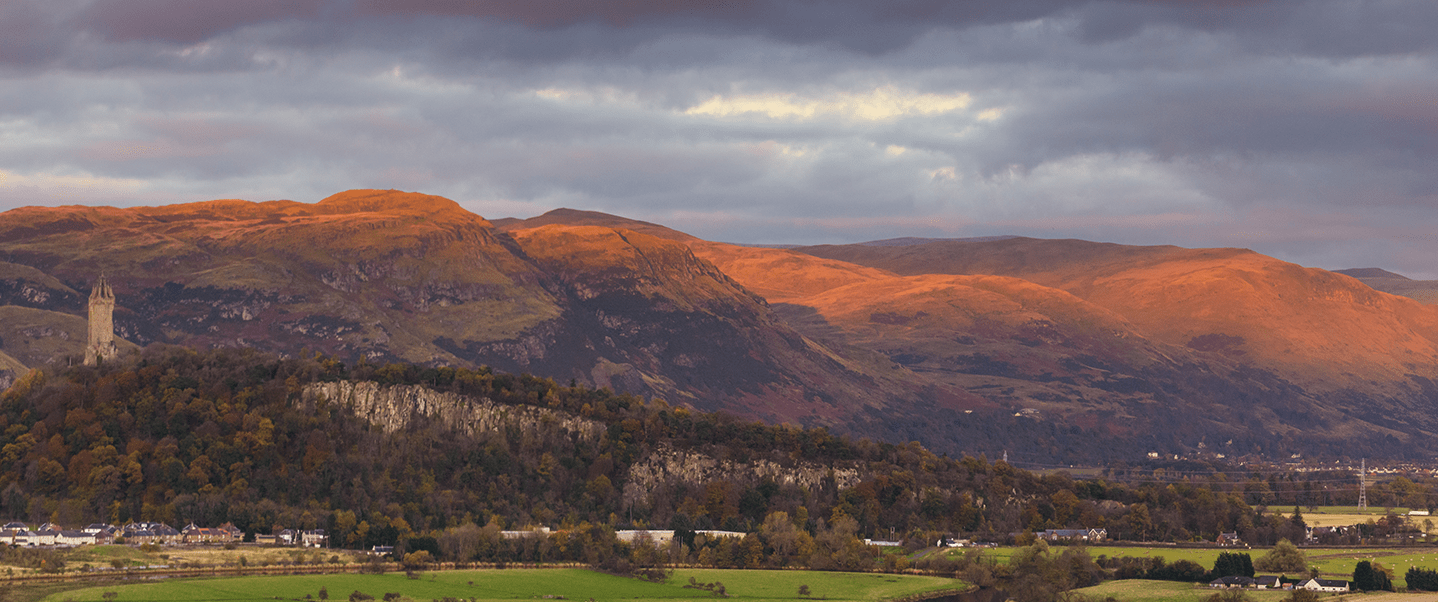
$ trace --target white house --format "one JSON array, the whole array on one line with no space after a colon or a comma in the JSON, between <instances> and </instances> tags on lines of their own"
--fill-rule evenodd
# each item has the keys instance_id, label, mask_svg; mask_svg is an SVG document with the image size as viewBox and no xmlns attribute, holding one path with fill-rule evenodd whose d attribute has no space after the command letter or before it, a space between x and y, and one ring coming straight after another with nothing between
<instances>
[{"instance_id":1,"label":"white house","mask_svg":"<svg viewBox=\"0 0 1438 602\"><path fill-rule=\"evenodd\" d=\"M96 533L91 533L81 530L62 530L57 532L55 539L55 544L65 546L92 545L97 544Z\"/></svg>"},{"instance_id":2,"label":"white house","mask_svg":"<svg viewBox=\"0 0 1438 602\"><path fill-rule=\"evenodd\" d=\"M654 546L659 547L667 546L674 536L674 530L618 530L615 532L617 540L632 544L640 537L640 534L646 534Z\"/></svg>"},{"instance_id":3,"label":"white house","mask_svg":"<svg viewBox=\"0 0 1438 602\"><path fill-rule=\"evenodd\" d=\"M1296 585L1295 588L1324 592L1345 592L1349 591L1349 582L1342 580L1335 580L1311 578Z\"/></svg>"},{"instance_id":4,"label":"white house","mask_svg":"<svg viewBox=\"0 0 1438 602\"><path fill-rule=\"evenodd\" d=\"M537 537L548 536L551 531L548 527L539 527L527 530L509 530L500 532L501 537L507 539L518 539L530 537Z\"/></svg>"},{"instance_id":5,"label":"white house","mask_svg":"<svg viewBox=\"0 0 1438 602\"><path fill-rule=\"evenodd\" d=\"M695 530L696 535L703 535L710 539L722 538L726 537L741 538L745 537L746 533L740 532L717 530Z\"/></svg>"},{"instance_id":6,"label":"white house","mask_svg":"<svg viewBox=\"0 0 1438 602\"><path fill-rule=\"evenodd\" d=\"M324 547L327 543L328 539L324 529L312 529L310 530L305 530L301 532L301 544L306 547Z\"/></svg>"}]
</instances>

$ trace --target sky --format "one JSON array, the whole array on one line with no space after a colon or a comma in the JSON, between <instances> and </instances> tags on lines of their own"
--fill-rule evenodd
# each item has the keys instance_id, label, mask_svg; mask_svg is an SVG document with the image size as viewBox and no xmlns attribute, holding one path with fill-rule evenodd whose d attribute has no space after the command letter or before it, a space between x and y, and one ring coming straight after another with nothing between
<instances>
[{"instance_id":1,"label":"sky","mask_svg":"<svg viewBox=\"0 0 1438 602\"><path fill-rule=\"evenodd\" d=\"M560 207L601 211L663 224L711 240L744 243L843 243L897 237L1030 236L1193 247L1240 246L1316 268L1381 267L1420 279L1438 274L1438 3L1429 1L1287 0L1280 1L840 0L0 0L0 211L27 205L154 205L225 198L314 202L347 188L391 188L445 196L488 218L533 216Z\"/></svg>"}]
</instances>

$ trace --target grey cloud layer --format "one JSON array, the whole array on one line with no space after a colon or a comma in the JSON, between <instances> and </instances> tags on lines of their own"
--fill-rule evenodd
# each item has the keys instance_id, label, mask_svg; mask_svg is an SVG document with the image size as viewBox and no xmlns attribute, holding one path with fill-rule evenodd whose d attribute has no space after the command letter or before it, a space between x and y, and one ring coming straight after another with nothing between
<instances>
[{"instance_id":1,"label":"grey cloud layer","mask_svg":"<svg viewBox=\"0 0 1438 602\"><path fill-rule=\"evenodd\" d=\"M1304 2L945 2L759 1L480 2L349 0L198 2L186 0L0 3L0 207L71 202L142 204L223 197L317 199L347 187L392 187L448 195L489 216L534 214L560 205L608 211L671 225L708 238L745 242L834 242L901 236L1020 234L1198 246L1236 245L1327 268L1378 265L1416 276L1438 277L1429 259L1438 248L1425 233L1438 223L1438 83L1432 30L1438 19L1433 3L1319 0Z\"/></svg>"}]
</instances>

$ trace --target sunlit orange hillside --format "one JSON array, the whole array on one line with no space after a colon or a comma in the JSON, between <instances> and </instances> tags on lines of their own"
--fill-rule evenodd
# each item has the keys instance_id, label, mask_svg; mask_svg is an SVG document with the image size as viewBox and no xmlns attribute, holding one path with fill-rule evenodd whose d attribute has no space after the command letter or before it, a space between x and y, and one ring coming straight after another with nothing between
<instances>
[{"instance_id":1,"label":"sunlit orange hillside","mask_svg":"<svg viewBox=\"0 0 1438 602\"><path fill-rule=\"evenodd\" d=\"M1228 356L1327 392L1356 387L1383 394L1399 395L1425 387L1424 380L1438 374L1438 308L1376 291L1351 278L1322 270L1305 268L1242 249L1183 249L1175 247L1134 247L1073 241L1013 239L993 242L942 241L903 247L811 247L803 251L822 257L847 260L904 274L989 274L1015 277L1067 291L1126 318L1145 336L1167 343Z\"/></svg>"},{"instance_id":2,"label":"sunlit orange hillside","mask_svg":"<svg viewBox=\"0 0 1438 602\"><path fill-rule=\"evenodd\" d=\"M394 191L356 190L338 194L317 203L220 201L125 209L77 207L27 208L0 214L0 249L10 261L0 265L0 300L9 307L1 360L34 364L63 360L84 346L84 300L94 279L103 272L117 291L117 334L134 344L167 343L203 347L254 347L291 354L307 349L354 360L480 365L533 373L767 419L856 430L908 439L901 421L927 402L955 409L976 399L911 382L907 371L878 356L849 357L795 333L763 301L674 239L692 238L652 224L626 223L662 236L598 225L533 224L507 232L445 198ZM564 217L605 216L561 211Z\"/></svg>"},{"instance_id":3,"label":"sunlit orange hillside","mask_svg":"<svg viewBox=\"0 0 1438 602\"><path fill-rule=\"evenodd\" d=\"M575 223L637 229L684 244L752 292L765 298L792 328L834 349L867 350L909 369L919 381L957 388L1011 411L1038 410L1048 418L1122 438L1161 432L1171 445L1189 449L1259 450L1317 441L1314 424L1332 436L1318 446L1336 450L1365 441L1404 442L1433 425L1426 415L1402 426L1375 409L1393 395L1424 401L1424 382L1397 371L1391 356L1375 351L1405 340L1421 355L1428 340L1420 307L1361 288L1353 289L1355 308L1340 302L1319 312L1284 293L1296 280L1343 284L1347 279L1318 270L1307 270L1243 250L1140 247L1072 241L999 240L938 242L913 245L814 247L795 250L739 246L700 240L658 225L595 213L564 210L523 223ZM1340 349L1336 352L1296 354L1287 350L1299 343ZM1329 371L1378 375L1372 382L1356 383ZM1388 334L1358 336L1351 328ZM1323 321L1353 323L1334 328ZM1275 323L1267 314L1288 316Z\"/></svg>"},{"instance_id":4,"label":"sunlit orange hillside","mask_svg":"<svg viewBox=\"0 0 1438 602\"><path fill-rule=\"evenodd\" d=\"M352 361L487 365L769 420L818 425L892 441L917 440L941 452L995 453L1022 444L1029 459L1100 462L1145 457L1149 452L1405 456L1438 453L1438 308L1372 290L1356 280L1236 249L1190 249L1022 239L951 241L898 240L877 244L790 249L747 247L707 241L656 224L588 211L557 210L532 219L484 219L447 199L410 192L361 190L337 194L318 203L223 201L125 209L86 207L26 208L0 214L0 370L12 375L28 366L67 361L85 345L85 302L93 279L104 272L117 293L116 332L128 344L168 343L198 347L253 347L283 353L315 350Z\"/></svg>"}]
</instances>

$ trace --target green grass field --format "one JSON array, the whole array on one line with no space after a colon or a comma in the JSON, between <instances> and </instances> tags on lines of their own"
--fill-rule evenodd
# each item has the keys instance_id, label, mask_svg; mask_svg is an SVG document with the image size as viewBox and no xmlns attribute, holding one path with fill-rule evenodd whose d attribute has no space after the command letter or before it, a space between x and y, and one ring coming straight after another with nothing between
<instances>
[{"instance_id":1,"label":"green grass field","mask_svg":"<svg viewBox=\"0 0 1438 602\"><path fill-rule=\"evenodd\" d=\"M1438 549L1426 548L1419 551L1408 551L1401 548L1379 549L1305 548L1304 552L1310 560L1310 566L1318 566L1323 578L1350 579L1358 561L1367 560L1379 563L1392 570L1395 586L1406 587L1405 572L1411 567L1438 570ZM1238 549L1219 549L1213 548L1197 549L1158 547L1131 547L1091 546L1086 548L1091 557L1163 557L1169 564L1181 560L1188 560L1210 569L1221 552L1229 551L1248 553L1255 560L1267 553L1268 548ZM1001 547L984 551L984 556L1000 563L1007 563L1017 547ZM1064 550L1064 546L1052 546L1052 553L1057 554ZM962 554L962 550L949 550L949 554L954 557Z\"/></svg>"},{"instance_id":2,"label":"green grass field","mask_svg":"<svg viewBox=\"0 0 1438 602\"><path fill-rule=\"evenodd\" d=\"M1205 587L1199 587L1192 584L1161 581L1137 580L1121 580L1106 582L1097 586L1075 590L1078 593L1096 599L1101 600L1111 597L1124 602L1200 602L1214 594L1215 590ZM1288 596L1289 592L1279 591L1246 591L1249 598L1255 602L1266 602L1282 600Z\"/></svg>"},{"instance_id":3,"label":"green grass field","mask_svg":"<svg viewBox=\"0 0 1438 602\"><path fill-rule=\"evenodd\" d=\"M1411 508L1403 507L1388 508L1371 506L1362 510L1355 506L1319 506L1312 509L1300 506L1300 509L1305 516L1312 514L1370 515L1376 518L1384 515L1390 510L1395 514L1402 516L1409 512ZM1271 506L1268 510L1286 515L1291 513L1291 507Z\"/></svg>"},{"instance_id":4,"label":"green grass field","mask_svg":"<svg viewBox=\"0 0 1438 602\"><path fill-rule=\"evenodd\" d=\"M51 594L45 601L103 601L105 592L114 592L116 601L200 601L231 602L318 599L320 588L326 588L330 599L344 600L356 590L380 599L392 592L414 600L430 600L448 597L500 601L543 599L585 600L702 600L714 597L707 591L682 587L693 577L701 583L721 582L733 599L773 600L804 599L798 595L800 585L809 585L811 599L870 602L930 591L966 587L962 582L943 578L906 575L796 571L720 570L678 570L668 582L660 584L612 576L581 569L518 569L432 572L421 575L419 579L408 579L404 574L237 577L206 579L187 579L87 588Z\"/></svg>"},{"instance_id":5,"label":"green grass field","mask_svg":"<svg viewBox=\"0 0 1438 602\"><path fill-rule=\"evenodd\" d=\"M1090 556L1096 559L1100 556L1117 557L1123 556L1134 557L1151 557L1160 556L1170 563L1180 560L1189 560L1207 568L1212 566L1221 552L1235 550L1223 549L1197 549L1158 547L1128 547L1090 546L1086 548ZM984 557L993 559L1000 563L1007 563L1018 547L999 547L984 550ZM963 549L955 549L948 552L951 557L957 557L963 554ZM1051 546L1051 551L1055 554L1061 553L1066 546ZM1260 550L1255 556L1260 555L1267 550ZM1239 551L1253 553L1253 550L1236 550Z\"/></svg>"}]
</instances>

